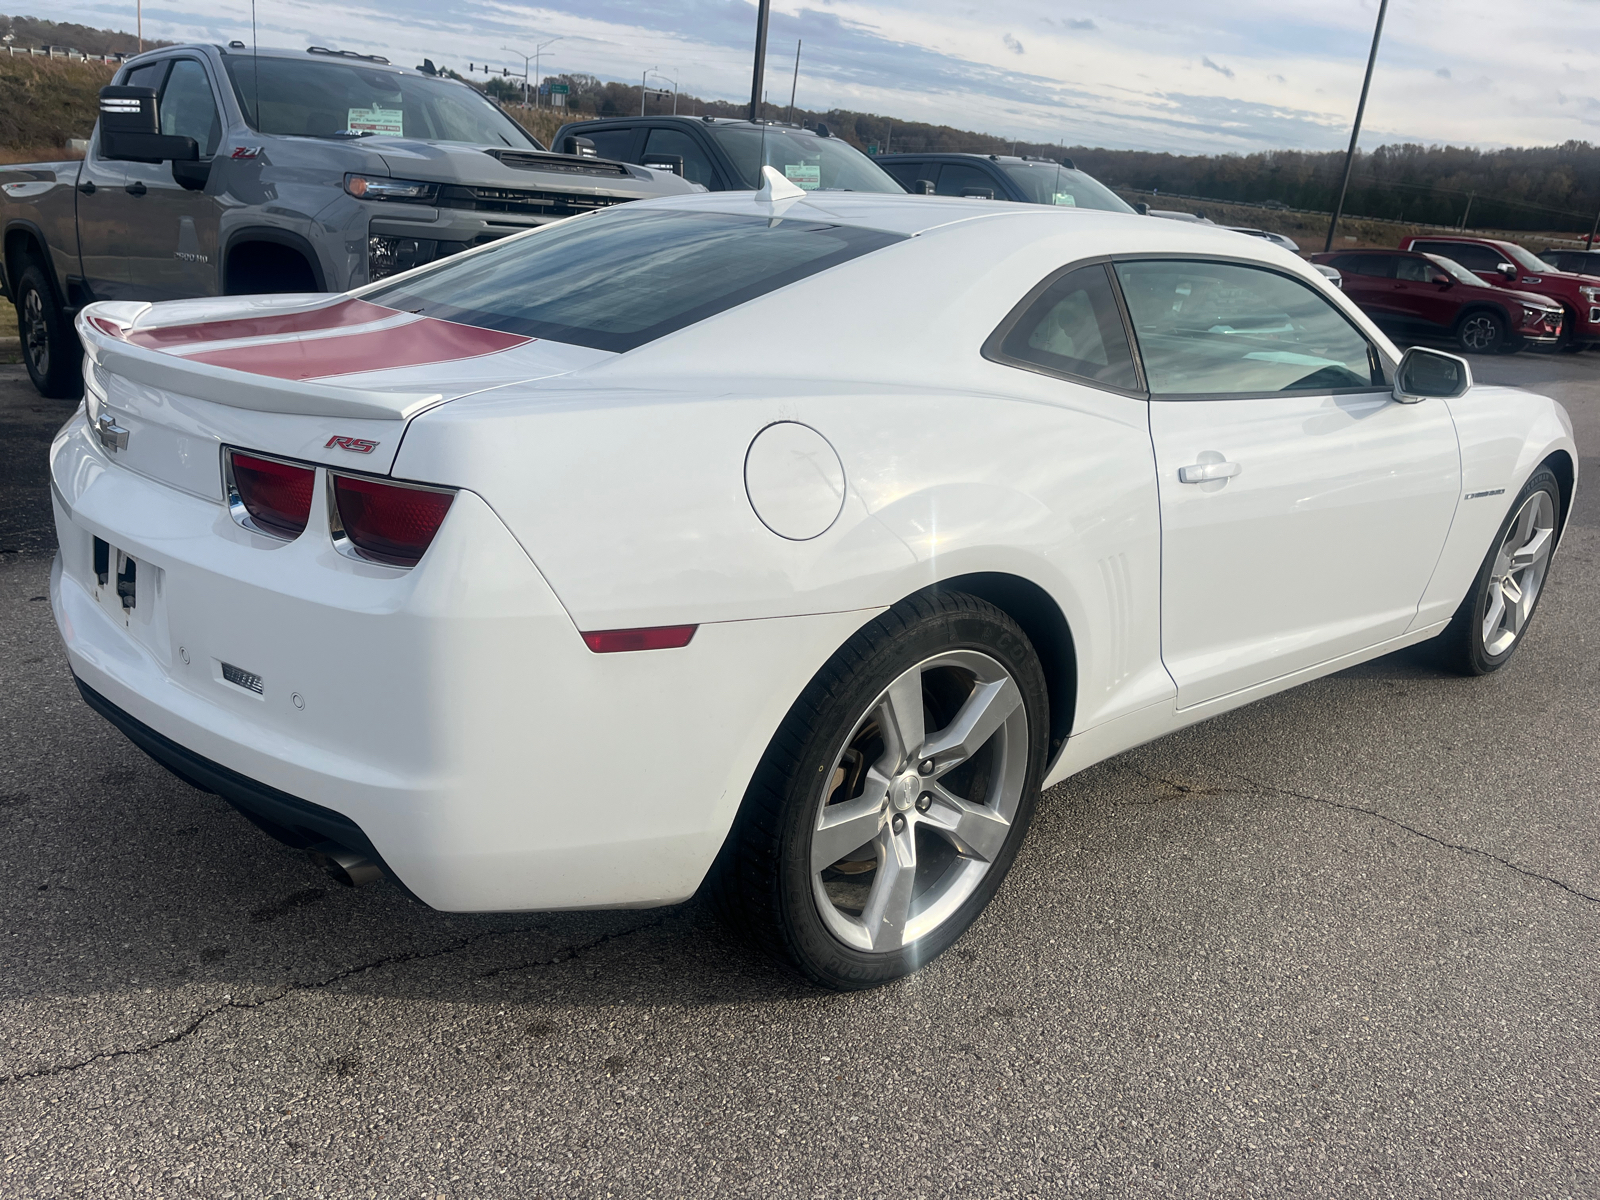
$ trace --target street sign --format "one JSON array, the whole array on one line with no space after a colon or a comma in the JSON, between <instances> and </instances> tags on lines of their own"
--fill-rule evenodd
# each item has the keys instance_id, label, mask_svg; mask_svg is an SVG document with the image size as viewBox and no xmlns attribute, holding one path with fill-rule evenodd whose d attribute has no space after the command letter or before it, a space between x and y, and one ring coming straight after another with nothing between
<instances>
[{"instance_id":1,"label":"street sign","mask_svg":"<svg viewBox=\"0 0 1600 1200\"><path fill-rule=\"evenodd\" d=\"M561 83L547 85L551 95L566 95L570 93L570 85Z\"/></svg>"}]
</instances>

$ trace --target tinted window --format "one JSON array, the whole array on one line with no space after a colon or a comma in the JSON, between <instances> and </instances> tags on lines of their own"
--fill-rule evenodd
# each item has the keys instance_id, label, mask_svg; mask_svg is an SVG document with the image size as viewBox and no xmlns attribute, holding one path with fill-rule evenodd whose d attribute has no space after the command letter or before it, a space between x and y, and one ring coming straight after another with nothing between
<instances>
[{"instance_id":1,"label":"tinted window","mask_svg":"<svg viewBox=\"0 0 1600 1200\"><path fill-rule=\"evenodd\" d=\"M1389 277L1392 256L1375 254L1347 254L1335 258L1331 264L1343 273L1368 276Z\"/></svg>"},{"instance_id":2,"label":"tinted window","mask_svg":"<svg viewBox=\"0 0 1600 1200\"><path fill-rule=\"evenodd\" d=\"M1129 213L1135 210L1088 174L1053 163L1001 162L1001 168L1020 189L1029 202Z\"/></svg>"},{"instance_id":3,"label":"tinted window","mask_svg":"<svg viewBox=\"0 0 1600 1200\"><path fill-rule=\"evenodd\" d=\"M705 129L731 158L741 178L743 187L754 190L760 186L760 166L769 165L805 190L844 190L904 194L901 184L868 157L839 139L746 124L708 124Z\"/></svg>"},{"instance_id":4,"label":"tinted window","mask_svg":"<svg viewBox=\"0 0 1600 1200\"><path fill-rule=\"evenodd\" d=\"M1412 249L1418 252L1438 254L1452 259L1471 271L1494 272L1499 265L1507 261L1503 255L1488 247L1466 243L1442 241L1413 242Z\"/></svg>"},{"instance_id":5,"label":"tinted window","mask_svg":"<svg viewBox=\"0 0 1600 1200\"><path fill-rule=\"evenodd\" d=\"M983 168L957 163L946 163L941 166L936 190L938 195L961 196L970 191L980 191L992 198L1006 198L998 182Z\"/></svg>"},{"instance_id":6,"label":"tinted window","mask_svg":"<svg viewBox=\"0 0 1600 1200\"><path fill-rule=\"evenodd\" d=\"M191 137L196 141L202 156L208 157L214 154L221 135L221 127L213 95L204 69L199 62L191 59L178 59L172 66L159 101L160 132L164 134Z\"/></svg>"},{"instance_id":7,"label":"tinted window","mask_svg":"<svg viewBox=\"0 0 1600 1200\"><path fill-rule=\"evenodd\" d=\"M163 72L169 63L164 59L163 61L141 65L132 69L123 82L123 86L159 88Z\"/></svg>"},{"instance_id":8,"label":"tinted window","mask_svg":"<svg viewBox=\"0 0 1600 1200\"><path fill-rule=\"evenodd\" d=\"M481 253L445 261L404 282L362 293L371 302L464 323L620 353L903 238L898 235L807 220L773 220L763 216L656 210L631 205L546 226Z\"/></svg>"},{"instance_id":9,"label":"tinted window","mask_svg":"<svg viewBox=\"0 0 1600 1200\"><path fill-rule=\"evenodd\" d=\"M993 357L1130 390L1139 386L1123 321L1104 265L1098 264L1067 273L1044 290L1009 327Z\"/></svg>"},{"instance_id":10,"label":"tinted window","mask_svg":"<svg viewBox=\"0 0 1600 1200\"><path fill-rule=\"evenodd\" d=\"M933 183L938 171L937 164L927 164L903 162L889 164L879 164L909 191L918 181Z\"/></svg>"},{"instance_id":11,"label":"tinted window","mask_svg":"<svg viewBox=\"0 0 1600 1200\"><path fill-rule=\"evenodd\" d=\"M703 147L690 135L680 130L665 128L656 128L649 131L642 159L647 160L653 154L681 156L683 163L683 176L690 181L710 188L713 184L714 174L710 159Z\"/></svg>"},{"instance_id":12,"label":"tinted window","mask_svg":"<svg viewBox=\"0 0 1600 1200\"><path fill-rule=\"evenodd\" d=\"M1117 264L1116 272L1132 317L1149 389L1155 395L1182 396L1363 388L1382 384L1382 374L1366 340L1329 301L1306 284L1264 269L1228 264L1169 261L1140 261Z\"/></svg>"},{"instance_id":13,"label":"tinted window","mask_svg":"<svg viewBox=\"0 0 1600 1200\"><path fill-rule=\"evenodd\" d=\"M581 127L573 132L578 136L586 137L593 141L596 152L600 158L622 161L631 161L630 157L637 139L638 130L633 127L611 128L589 131Z\"/></svg>"},{"instance_id":14,"label":"tinted window","mask_svg":"<svg viewBox=\"0 0 1600 1200\"><path fill-rule=\"evenodd\" d=\"M460 82L399 73L343 61L230 55L224 60L238 101L252 127L267 134L327 137L400 136L422 140L523 148L538 147L538 143L474 89Z\"/></svg>"}]
</instances>

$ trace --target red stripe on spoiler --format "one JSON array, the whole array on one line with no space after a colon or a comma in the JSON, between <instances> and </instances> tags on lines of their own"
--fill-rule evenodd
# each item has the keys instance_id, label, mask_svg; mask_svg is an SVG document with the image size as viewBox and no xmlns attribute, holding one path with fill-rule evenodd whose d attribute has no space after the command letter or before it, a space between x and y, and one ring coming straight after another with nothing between
<instances>
[{"instance_id":1,"label":"red stripe on spoiler","mask_svg":"<svg viewBox=\"0 0 1600 1200\"><path fill-rule=\"evenodd\" d=\"M203 352L184 356L185 360L285 379L298 380L348 374L477 357L518 346L532 340L527 337L430 318L423 318L394 328L362 333Z\"/></svg>"},{"instance_id":2,"label":"red stripe on spoiler","mask_svg":"<svg viewBox=\"0 0 1600 1200\"><path fill-rule=\"evenodd\" d=\"M116 333L131 343L159 350L199 343L263 336L280 336L334 329L373 322L397 315L397 310L377 305L358 299L349 299L311 310L129 331Z\"/></svg>"}]
</instances>

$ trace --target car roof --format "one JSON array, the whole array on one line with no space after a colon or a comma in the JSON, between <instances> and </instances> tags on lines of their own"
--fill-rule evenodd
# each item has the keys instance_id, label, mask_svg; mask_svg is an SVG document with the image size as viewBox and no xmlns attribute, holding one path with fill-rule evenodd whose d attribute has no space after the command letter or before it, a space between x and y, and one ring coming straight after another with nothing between
<instances>
[{"instance_id":1,"label":"car roof","mask_svg":"<svg viewBox=\"0 0 1600 1200\"><path fill-rule=\"evenodd\" d=\"M986 154L975 152L901 152L877 155L874 161L900 161L917 160L950 161L973 160L988 162L1046 167L1064 167L1058 160L1024 156Z\"/></svg>"},{"instance_id":2,"label":"car roof","mask_svg":"<svg viewBox=\"0 0 1600 1200\"><path fill-rule=\"evenodd\" d=\"M1061 206L1019 204L1010 201L976 198L837 191L815 192L773 204L755 200L756 192L724 191L632 201L627 208L658 207L815 220L874 229L913 237L981 219L1034 222L1029 228L1041 236L1070 228L1083 231L1086 241L1112 240L1119 245L1098 253L1154 251L1262 258L1266 261L1304 261L1264 239L1247 238L1216 225L1152 220L1137 214ZM1247 244L1252 252L1240 253Z\"/></svg>"}]
</instances>

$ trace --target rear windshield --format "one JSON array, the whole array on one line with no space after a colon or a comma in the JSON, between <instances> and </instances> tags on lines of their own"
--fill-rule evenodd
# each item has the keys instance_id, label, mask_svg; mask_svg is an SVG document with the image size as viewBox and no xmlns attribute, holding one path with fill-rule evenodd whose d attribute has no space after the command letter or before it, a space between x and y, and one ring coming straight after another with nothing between
<instances>
[{"instance_id":1,"label":"rear windshield","mask_svg":"<svg viewBox=\"0 0 1600 1200\"><path fill-rule=\"evenodd\" d=\"M903 239L902 235L805 220L628 207L556 223L483 252L445 261L410 278L361 294L374 303L466 324L621 353L871 251Z\"/></svg>"},{"instance_id":2,"label":"rear windshield","mask_svg":"<svg viewBox=\"0 0 1600 1200\"><path fill-rule=\"evenodd\" d=\"M1128 204L1091 176L1081 171L1052 163L1020 163L1002 161L1000 166L1031 202L1127 213L1135 211Z\"/></svg>"},{"instance_id":3,"label":"rear windshield","mask_svg":"<svg viewBox=\"0 0 1600 1200\"><path fill-rule=\"evenodd\" d=\"M541 149L518 125L468 85L452 81L402 74L346 61L229 55L225 60L232 85L248 123L259 132L272 135L330 137L396 136L434 142L449 142L483 146Z\"/></svg>"}]
</instances>

